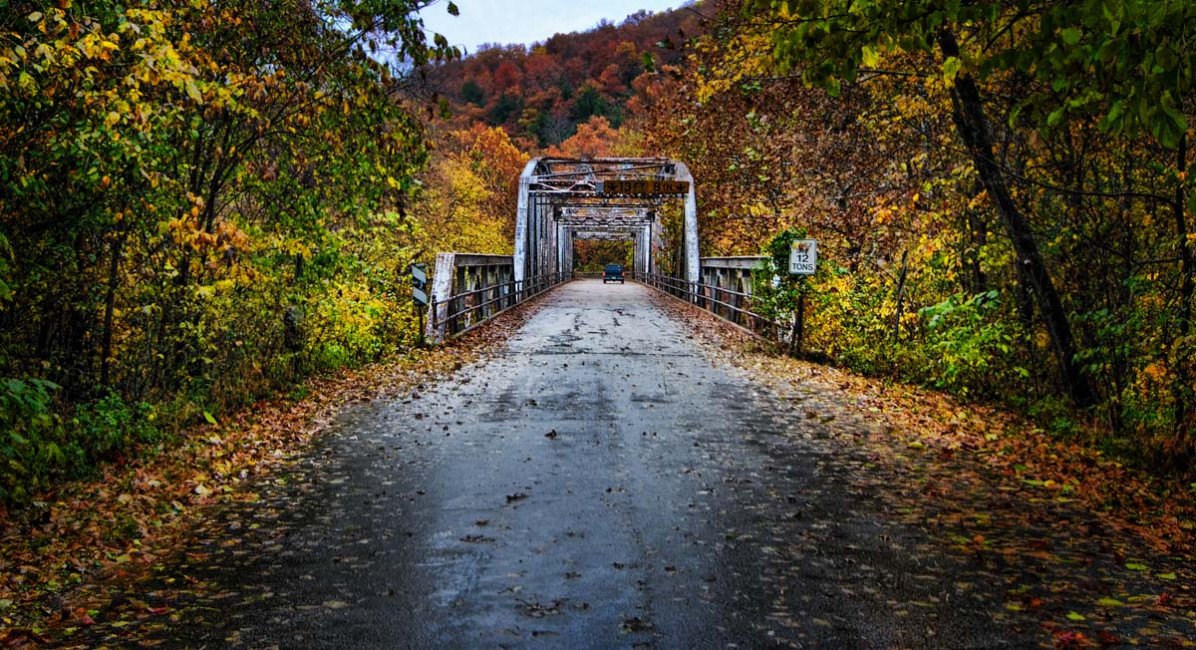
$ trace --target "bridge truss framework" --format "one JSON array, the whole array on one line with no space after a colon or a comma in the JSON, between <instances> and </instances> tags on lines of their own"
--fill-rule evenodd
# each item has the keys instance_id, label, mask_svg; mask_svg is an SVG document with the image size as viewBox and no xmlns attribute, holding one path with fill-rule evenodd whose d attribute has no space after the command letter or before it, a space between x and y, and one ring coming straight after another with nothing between
<instances>
[{"instance_id":1,"label":"bridge truss framework","mask_svg":"<svg viewBox=\"0 0 1196 650\"><path fill-rule=\"evenodd\" d=\"M656 252L664 248L659 212L665 201L683 199L684 221L682 236L679 276L696 283L700 276L698 249L696 196L692 177L685 163L665 158L616 158L576 159L543 157L530 160L520 177L514 260L514 279L518 282L548 274L572 271L574 240L630 240L634 242L634 272L656 273ZM603 191L605 181L684 181L687 189L683 194L669 195L616 194Z\"/></svg>"}]
</instances>

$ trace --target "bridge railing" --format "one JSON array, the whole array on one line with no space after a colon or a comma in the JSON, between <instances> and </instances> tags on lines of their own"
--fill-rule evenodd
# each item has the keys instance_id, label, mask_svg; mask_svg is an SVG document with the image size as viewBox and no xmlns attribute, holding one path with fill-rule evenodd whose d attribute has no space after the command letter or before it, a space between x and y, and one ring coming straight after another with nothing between
<instances>
[{"instance_id":1,"label":"bridge railing","mask_svg":"<svg viewBox=\"0 0 1196 650\"><path fill-rule=\"evenodd\" d=\"M521 281L512 280L458 293L442 299L433 296L429 309L429 331L433 333L434 340L439 340L461 334L505 311L571 278L571 272L555 272L532 277Z\"/></svg>"},{"instance_id":2,"label":"bridge railing","mask_svg":"<svg viewBox=\"0 0 1196 650\"><path fill-rule=\"evenodd\" d=\"M759 314L752 310L752 297L750 293L699 282L691 282L665 275L641 272L635 274L635 278L641 282L690 303L707 310L726 320L762 336L776 336L785 329L774 321Z\"/></svg>"}]
</instances>

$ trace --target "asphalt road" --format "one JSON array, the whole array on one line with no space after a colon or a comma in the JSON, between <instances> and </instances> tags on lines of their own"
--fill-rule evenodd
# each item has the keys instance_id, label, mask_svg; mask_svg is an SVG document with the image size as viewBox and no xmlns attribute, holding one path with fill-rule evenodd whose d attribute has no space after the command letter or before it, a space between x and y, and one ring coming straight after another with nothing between
<instances>
[{"instance_id":1,"label":"asphalt road","mask_svg":"<svg viewBox=\"0 0 1196 650\"><path fill-rule=\"evenodd\" d=\"M851 486L867 462L820 433L819 422L738 370L712 360L658 304L664 298L637 284L608 285L593 280L570 283L554 291L499 352L414 395L349 408L282 494L210 521L212 528L236 530L234 541L208 540L165 584L214 583L219 597L203 600L156 634L173 646L477 648L724 648L728 647L933 648L1023 647L1035 643L994 620L1003 588L998 578L935 553L921 533L894 523L881 496Z\"/></svg>"}]
</instances>

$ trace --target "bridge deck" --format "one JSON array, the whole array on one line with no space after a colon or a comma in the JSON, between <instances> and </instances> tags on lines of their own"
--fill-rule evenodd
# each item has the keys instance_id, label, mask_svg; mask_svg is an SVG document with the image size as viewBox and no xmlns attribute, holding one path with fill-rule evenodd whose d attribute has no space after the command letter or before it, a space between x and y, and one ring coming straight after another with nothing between
<instances>
[{"instance_id":1,"label":"bridge deck","mask_svg":"<svg viewBox=\"0 0 1196 650\"><path fill-rule=\"evenodd\" d=\"M345 412L291 503L253 506L282 517L234 548L221 549L203 566L184 569L197 580L221 582L241 596L238 606L208 611L203 622L191 620L193 640L236 638L254 647L681 647L994 647L1019 645L1019 637L991 620L1004 585L926 550L925 539L880 517L882 505L850 485L852 473L866 461L819 437L817 422L737 370L713 361L660 306L665 298L641 285L582 280L554 289L499 353L424 391L418 398L360 406Z\"/></svg>"}]
</instances>

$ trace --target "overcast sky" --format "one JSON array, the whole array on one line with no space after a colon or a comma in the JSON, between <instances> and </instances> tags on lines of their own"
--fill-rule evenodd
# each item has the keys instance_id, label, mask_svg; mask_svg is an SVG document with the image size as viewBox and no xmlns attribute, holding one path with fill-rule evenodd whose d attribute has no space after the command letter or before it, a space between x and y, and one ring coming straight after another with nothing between
<instances>
[{"instance_id":1,"label":"overcast sky","mask_svg":"<svg viewBox=\"0 0 1196 650\"><path fill-rule=\"evenodd\" d=\"M628 15L642 9L657 12L681 5L683 0L454 0L460 11L460 16L454 17L447 14L447 0L439 0L422 12L427 30L444 34L452 45L463 46L471 53L476 52L481 43L509 44L514 43L528 44L545 40L555 34L582 31L592 28L603 18L618 24Z\"/></svg>"}]
</instances>

